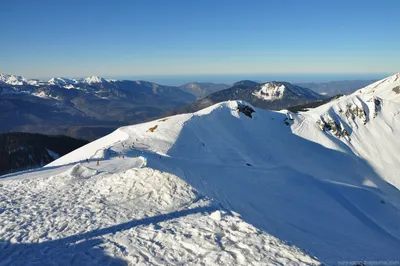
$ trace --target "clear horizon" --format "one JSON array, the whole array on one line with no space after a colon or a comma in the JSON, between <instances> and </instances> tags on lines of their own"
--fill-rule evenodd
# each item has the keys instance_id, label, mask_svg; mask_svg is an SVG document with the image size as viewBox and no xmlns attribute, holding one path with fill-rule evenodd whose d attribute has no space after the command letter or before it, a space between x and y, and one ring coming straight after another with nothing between
<instances>
[{"instance_id":1,"label":"clear horizon","mask_svg":"<svg viewBox=\"0 0 400 266\"><path fill-rule=\"evenodd\" d=\"M383 76L400 71L400 35L396 33L400 27L397 11L400 7L400 2L395 0L379 1L348 1L340 0L332 2L312 0L305 2L292 0L284 1L215 1L207 0L199 2L163 1L120 1L116 4L108 1L30 1L17 0L8 2L0 12L0 24L5 25L2 29L0 72L20 75L30 78L99 76L110 77L165 77L206 76L315 76Z\"/></svg>"},{"instance_id":2,"label":"clear horizon","mask_svg":"<svg viewBox=\"0 0 400 266\"><path fill-rule=\"evenodd\" d=\"M207 83L223 83L229 85L242 80L250 80L262 83L262 82L277 81L282 81L294 83L319 83L337 81L371 80L380 80L396 73L374 73L368 74L350 73L302 74L290 73L292 74L284 73L270 73L262 74L230 74L194 75L163 75L113 76L102 76L100 78L122 80L142 80L157 83L162 85L177 86L192 82ZM31 77L23 76L24 78L41 80L43 81L47 81L52 78L69 78L76 79L85 78L89 76L78 76L74 77L62 75L63 76L43 77ZM21 76L16 73L6 73L0 71L0 73Z\"/></svg>"}]
</instances>

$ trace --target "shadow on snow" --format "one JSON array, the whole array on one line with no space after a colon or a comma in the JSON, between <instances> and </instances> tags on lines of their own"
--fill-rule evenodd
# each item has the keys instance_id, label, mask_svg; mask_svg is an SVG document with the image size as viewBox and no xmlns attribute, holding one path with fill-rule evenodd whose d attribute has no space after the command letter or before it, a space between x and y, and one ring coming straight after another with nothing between
<instances>
[{"instance_id":1,"label":"shadow on snow","mask_svg":"<svg viewBox=\"0 0 400 266\"><path fill-rule=\"evenodd\" d=\"M18 244L0 240L0 264L25 265L45 265L49 264L64 265L129 265L124 259L112 257L105 252L103 245L106 240L102 236L128 230L138 226L144 226L159 223L197 213L210 213L218 209L213 206L206 206L172 212L167 214L162 214L157 216L145 218L91 231L84 233L50 241L38 243L18 243Z\"/></svg>"}]
</instances>

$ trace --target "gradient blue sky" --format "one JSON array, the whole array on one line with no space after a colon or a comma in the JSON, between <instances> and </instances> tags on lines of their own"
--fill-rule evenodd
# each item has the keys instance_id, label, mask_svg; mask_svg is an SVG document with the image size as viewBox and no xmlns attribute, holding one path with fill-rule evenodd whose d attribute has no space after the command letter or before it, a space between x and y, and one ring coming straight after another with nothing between
<instances>
[{"instance_id":1,"label":"gradient blue sky","mask_svg":"<svg viewBox=\"0 0 400 266\"><path fill-rule=\"evenodd\" d=\"M76 77L94 75L109 77L135 77L169 75L201 75L306 74L349 74L394 73L400 71L400 0L329 1L321 0L266 1L182 0L144 1L83 1L0 0L0 22L1 28L0 51L0 72L22 75L31 78L46 78L56 76Z\"/></svg>"}]
</instances>

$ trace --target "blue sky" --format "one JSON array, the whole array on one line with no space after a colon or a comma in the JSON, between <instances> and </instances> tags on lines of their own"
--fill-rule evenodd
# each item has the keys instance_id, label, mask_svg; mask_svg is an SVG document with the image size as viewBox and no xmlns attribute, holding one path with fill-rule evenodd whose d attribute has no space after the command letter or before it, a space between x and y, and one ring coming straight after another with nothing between
<instances>
[{"instance_id":1,"label":"blue sky","mask_svg":"<svg viewBox=\"0 0 400 266\"><path fill-rule=\"evenodd\" d=\"M0 21L1 29L0 50L0 72L23 75L29 78L45 78L55 76L75 77L93 75L109 77L125 77L197 75L305 74L349 74L394 73L400 71L400 1L395 0L367 1L284 0L268 1L181 0L145 1L82 1L0 0Z\"/></svg>"}]
</instances>

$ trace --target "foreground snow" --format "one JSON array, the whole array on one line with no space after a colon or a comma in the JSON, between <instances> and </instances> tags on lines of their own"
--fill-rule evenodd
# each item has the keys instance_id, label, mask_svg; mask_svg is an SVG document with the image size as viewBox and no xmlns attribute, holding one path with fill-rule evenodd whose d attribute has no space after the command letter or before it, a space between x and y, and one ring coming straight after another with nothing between
<instances>
[{"instance_id":1,"label":"foreground snow","mask_svg":"<svg viewBox=\"0 0 400 266\"><path fill-rule=\"evenodd\" d=\"M399 261L400 239L399 142L399 123L400 75L396 75L372 85L353 94L304 113L294 114L256 109L252 119L237 111L237 102L223 102L195 113L175 116L133 126L123 127L110 134L58 159L40 170L8 176L0 182L0 223L4 225L0 230L2 245L0 261L6 263L26 264L29 260L40 265L44 262L98 264L116 263L147 264L226 264L231 265L312 264L320 262L331 264L347 261ZM146 157L149 168L141 168Z\"/></svg>"},{"instance_id":2,"label":"foreground snow","mask_svg":"<svg viewBox=\"0 0 400 266\"><path fill-rule=\"evenodd\" d=\"M2 180L0 187L0 221L2 225L0 232L0 263L19 265L34 264L38 265L49 264L77 264L92 265L117 263L146 264L156 265L165 264L202 264L247 265L255 263L262 264L311 264L316 262L297 248L290 246L243 221L240 217L222 208L200 194L179 177L148 168L127 170L120 172L108 173L106 169L115 171L115 167L121 163L122 159L114 158L96 169L94 161L86 166L78 164L61 173L46 177L44 171L40 176L14 180ZM136 158L125 159L122 164L135 163Z\"/></svg>"}]
</instances>

